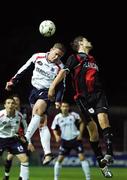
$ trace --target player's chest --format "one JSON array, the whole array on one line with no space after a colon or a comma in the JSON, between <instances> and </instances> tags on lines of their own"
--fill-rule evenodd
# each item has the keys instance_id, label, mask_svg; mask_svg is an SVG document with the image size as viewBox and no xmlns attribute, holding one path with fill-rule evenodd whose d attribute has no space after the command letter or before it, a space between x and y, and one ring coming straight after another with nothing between
<instances>
[{"instance_id":1,"label":"player's chest","mask_svg":"<svg viewBox=\"0 0 127 180\"><path fill-rule=\"evenodd\" d=\"M75 122L75 120L73 116L65 118L61 118L60 123L59 121L59 125L62 127L67 126L73 126Z\"/></svg>"},{"instance_id":2,"label":"player's chest","mask_svg":"<svg viewBox=\"0 0 127 180\"><path fill-rule=\"evenodd\" d=\"M38 63L38 60L35 64L35 67L36 71L41 71L39 72L43 71L41 72L46 72L54 74L57 74L59 70L59 68L56 64L48 62L47 60L43 59L44 60L40 60Z\"/></svg>"},{"instance_id":3,"label":"player's chest","mask_svg":"<svg viewBox=\"0 0 127 180\"><path fill-rule=\"evenodd\" d=\"M16 118L10 117L5 117L7 116L3 117L4 118L0 119L0 126L12 126L10 127L14 126L18 126L20 124L20 120Z\"/></svg>"}]
</instances>

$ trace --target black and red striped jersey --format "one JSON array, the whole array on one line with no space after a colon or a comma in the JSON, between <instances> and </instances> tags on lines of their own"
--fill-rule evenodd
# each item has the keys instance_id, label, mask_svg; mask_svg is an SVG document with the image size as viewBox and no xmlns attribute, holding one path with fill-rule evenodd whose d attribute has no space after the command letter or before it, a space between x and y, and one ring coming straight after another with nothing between
<instances>
[{"instance_id":1,"label":"black and red striped jersey","mask_svg":"<svg viewBox=\"0 0 127 180\"><path fill-rule=\"evenodd\" d=\"M69 72L70 72L73 80L72 81L74 88L75 92L74 99L77 99L78 97L85 96L85 97L88 96L89 93L92 93L99 90L100 89L102 89L102 86L99 77L99 73L98 75L99 70L94 57L90 55L88 55L84 53L80 53L76 54L72 54L67 60L64 69Z\"/></svg>"}]
</instances>

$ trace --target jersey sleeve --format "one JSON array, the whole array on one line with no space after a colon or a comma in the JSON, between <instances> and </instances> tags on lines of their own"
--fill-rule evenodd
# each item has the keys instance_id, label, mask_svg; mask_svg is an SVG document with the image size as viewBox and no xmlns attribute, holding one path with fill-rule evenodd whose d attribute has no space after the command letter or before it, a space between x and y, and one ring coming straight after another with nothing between
<instances>
[{"instance_id":1,"label":"jersey sleeve","mask_svg":"<svg viewBox=\"0 0 127 180\"><path fill-rule=\"evenodd\" d=\"M24 131L24 135L26 133L27 129L27 123L25 118L23 114L22 123Z\"/></svg>"},{"instance_id":2,"label":"jersey sleeve","mask_svg":"<svg viewBox=\"0 0 127 180\"><path fill-rule=\"evenodd\" d=\"M79 114L75 112L71 112L71 113L74 117L76 120L80 121L81 119L80 115Z\"/></svg>"},{"instance_id":3,"label":"jersey sleeve","mask_svg":"<svg viewBox=\"0 0 127 180\"><path fill-rule=\"evenodd\" d=\"M51 128L52 130L56 130L58 126L58 115L56 115L52 123Z\"/></svg>"},{"instance_id":4,"label":"jersey sleeve","mask_svg":"<svg viewBox=\"0 0 127 180\"><path fill-rule=\"evenodd\" d=\"M19 81L23 76L29 68L31 68L32 65L33 67L36 60L36 56L38 55L35 54L22 66L12 78L10 81L12 81L14 85L18 83Z\"/></svg>"}]
</instances>

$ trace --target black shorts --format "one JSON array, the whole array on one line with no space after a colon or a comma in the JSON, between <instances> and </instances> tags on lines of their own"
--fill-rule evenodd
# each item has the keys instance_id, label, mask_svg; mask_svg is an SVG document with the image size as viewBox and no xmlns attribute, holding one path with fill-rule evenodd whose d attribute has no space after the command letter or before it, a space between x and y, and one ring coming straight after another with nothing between
<instances>
[{"instance_id":1,"label":"black shorts","mask_svg":"<svg viewBox=\"0 0 127 180\"><path fill-rule=\"evenodd\" d=\"M31 92L29 97L29 101L31 105L31 106L35 104L38 99L42 99L42 100L46 101L48 106L50 105L50 102L48 98L48 89L44 88L46 89L41 89L39 90L34 87Z\"/></svg>"},{"instance_id":2,"label":"black shorts","mask_svg":"<svg viewBox=\"0 0 127 180\"><path fill-rule=\"evenodd\" d=\"M61 143L59 150L59 155L64 155L65 156L69 155L69 154L72 149L75 150L79 155L79 153L83 153L84 151L84 149L82 141L76 140L77 139L69 140L70 141L64 140L62 138Z\"/></svg>"},{"instance_id":3,"label":"black shorts","mask_svg":"<svg viewBox=\"0 0 127 180\"><path fill-rule=\"evenodd\" d=\"M11 137L13 138L0 138L0 155L2 155L4 151L7 151L11 153L12 154L16 155L24 153L27 153L27 147L22 144L16 137Z\"/></svg>"},{"instance_id":4,"label":"black shorts","mask_svg":"<svg viewBox=\"0 0 127 180\"><path fill-rule=\"evenodd\" d=\"M108 113L108 103L104 92L103 91L100 91L90 94L86 97L80 97L80 98L76 100L76 104L77 104L80 110L85 116L85 113L89 122L89 116L96 115L99 113Z\"/></svg>"}]
</instances>

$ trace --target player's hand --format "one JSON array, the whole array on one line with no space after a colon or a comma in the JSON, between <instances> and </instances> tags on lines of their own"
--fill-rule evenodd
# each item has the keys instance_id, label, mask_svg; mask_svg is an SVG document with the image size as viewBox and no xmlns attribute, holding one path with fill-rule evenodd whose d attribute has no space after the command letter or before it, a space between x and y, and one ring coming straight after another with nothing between
<instances>
[{"instance_id":1,"label":"player's hand","mask_svg":"<svg viewBox=\"0 0 127 180\"><path fill-rule=\"evenodd\" d=\"M54 99L55 92L55 88L51 86L50 87L48 91L48 97L52 102L52 99Z\"/></svg>"},{"instance_id":2,"label":"player's hand","mask_svg":"<svg viewBox=\"0 0 127 180\"><path fill-rule=\"evenodd\" d=\"M32 152L36 151L35 150L35 148L33 144L31 143L29 143L27 149Z\"/></svg>"},{"instance_id":3,"label":"player's hand","mask_svg":"<svg viewBox=\"0 0 127 180\"><path fill-rule=\"evenodd\" d=\"M15 134L15 138L19 140L21 143L26 144L27 144L27 141L25 136L21 135L20 136L17 132L17 134Z\"/></svg>"},{"instance_id":4,"label":"player's hand","mask_svg":"<svg viewBox=\"0 0 127 180\"><path fill-rule=\"evenodd\" d=\"M11 91L13 86L14 85L12 81L10 81L6 83L6 87L4 88L8 91Z\"/></svg>"}]
</instances>

